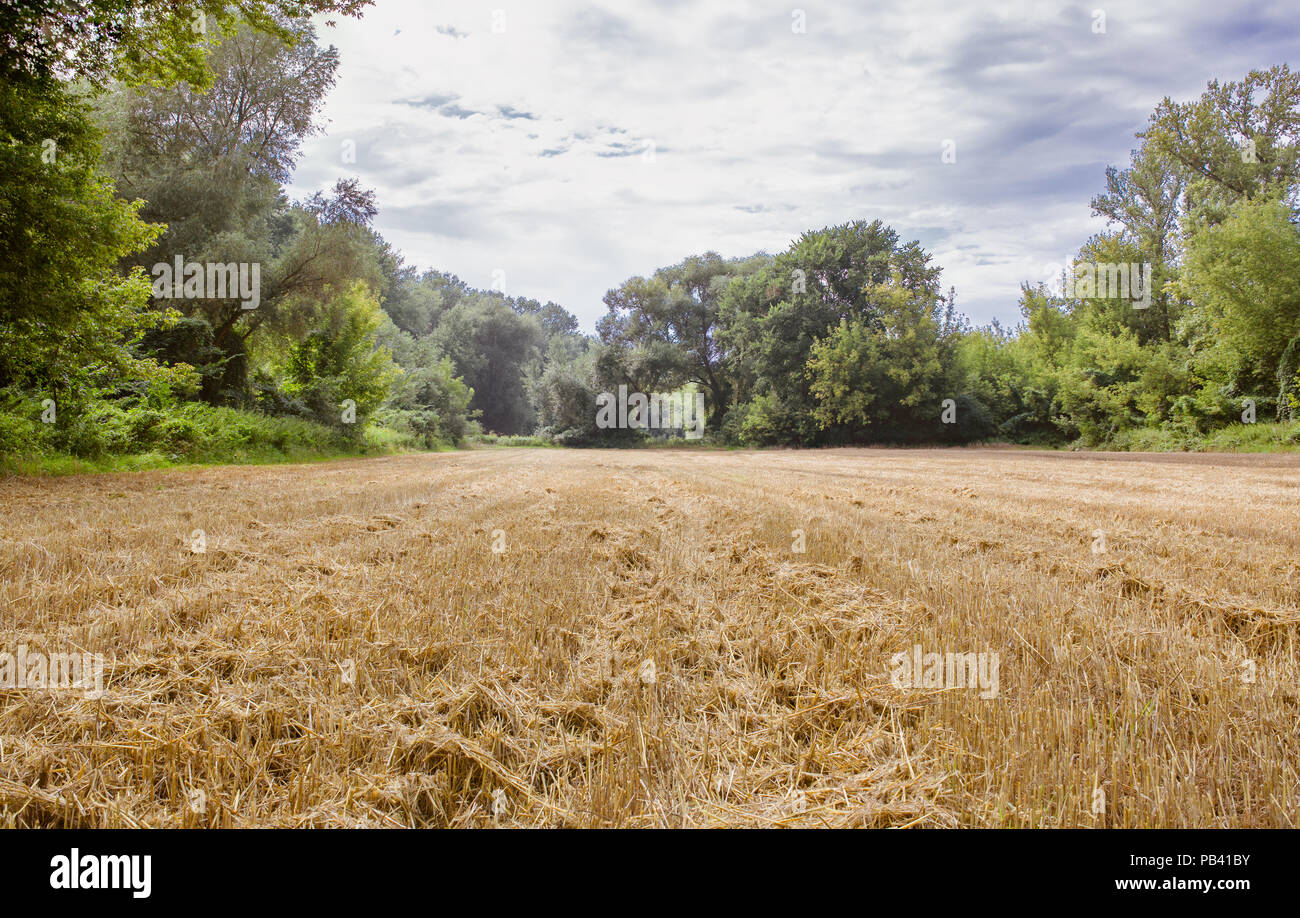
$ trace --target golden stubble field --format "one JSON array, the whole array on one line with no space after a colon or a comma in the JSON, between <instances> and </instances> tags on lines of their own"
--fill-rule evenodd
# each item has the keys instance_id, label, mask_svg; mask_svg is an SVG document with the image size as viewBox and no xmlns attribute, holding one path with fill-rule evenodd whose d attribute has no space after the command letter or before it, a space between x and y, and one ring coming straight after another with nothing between
<instances>
[{"instance_id":1,"label":"golden stubble field","mask_svg":"<svg viewBox=\"0 0 1300 918\"><path fill-rule=\"evenodd\" d=\"M1295 456L1120 456L981 450L751 452L497 450L311 464L0 481L0 649L103 653L106 691L0 689L0 826L1294 826L1300 818L1300 662L1300 467ZM998 654L998 692L895 683L890 662L919 645L925 652Z\"/></svg>"}]
</instances>

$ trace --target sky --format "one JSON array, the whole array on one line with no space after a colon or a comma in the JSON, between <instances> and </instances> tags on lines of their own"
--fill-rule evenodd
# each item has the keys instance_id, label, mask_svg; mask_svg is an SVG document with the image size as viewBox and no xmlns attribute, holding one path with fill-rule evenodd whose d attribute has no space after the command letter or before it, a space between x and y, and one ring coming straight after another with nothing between
<instances>
[{"instance_id":1,"label":"sky","mask_svg":"<svg viewBox=\"0 0 1300 918\"><path fill-rule=\"evenodd\" d=\"M1105 222L1091 215L1090 200L1104 189L1106 165L1125 166L1152 109L1165 95L1181 101L1197 97L1211 79L1239 80L1250 70L1286 62L1300 40L1300 3L1203 0L1068 3L893 0L782 3L705 0L428 2L379 0L361 18L319 28L319 39L340 50L339 79L323 107L322 132L306 141L290 191L297 199L352 175L377 192L376 228L415 266L454 273L468 284L564 305L589 332L605 309L601 297L626 279L710 250L728 257L780 252L803 232L856 219L880 219L933 254L962 311L976 324L1019 322L1019 285L1046 278Z\"/></svg>"}]
</instances>

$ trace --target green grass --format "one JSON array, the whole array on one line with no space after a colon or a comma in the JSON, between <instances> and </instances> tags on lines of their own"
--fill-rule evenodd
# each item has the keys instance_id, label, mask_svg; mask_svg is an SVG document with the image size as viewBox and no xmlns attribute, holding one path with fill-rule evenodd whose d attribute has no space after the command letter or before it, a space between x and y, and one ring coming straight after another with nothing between
<instances>
[{"instance_id":1,"label":"green grass","mask_svg":"<svg viewBox=\"0 0 1300 918\"><path fill-rule=\"evenodd\" d=\"M525 435L500 435L488 433L472 435L468 440L468 444L473 447L521 447L544 448L560 448L559 445L545 438Z\"/></svg>"},{"instance_id":2,"label":"green grass","mask_svg":"<svg viewBox=\"0 0 1300 918\"><path fill-rule=\"evenodd\" d=\"M60 476L93 473L128 472L163 469L225 465L265 465L320 462L357 457L400 454L413 452L450 451L451 447L443 447L433 450L402 446L391 446L362 443L354 448L327 450L295 448L272 452L239 452L226 455L207 455L190 459L179 459L156 452L124 454L85 458L61 454L34 456L0 455L0 475Z\"/></svg>"},{"instance_id":3,"label":"green grass","mask_svg":"<svg viewBox=\"0 0 1300 918\"><path fill-rule=\"evenodd\" d=\"M1139 428L1125 431L1098 448L1103 450L1164 452L1181 451L1205 452L1288 452L1300 450L1300 422L1278 423L1261 422L1253 424L1235 424L1204 434L1190 434L1162 428Z\"/></svg>"},{"instance_id":4,"label":"green grass","mask_svg":"<svg viewBox=\"0 0 1300 918\"><path fill-rule=\"evenodd\" d=\"M239 455L179 461L155 452L107 456L90 459L58 454L35 457L8 456L0 457L0 475L58 476L97 473L124 472L221 465L266 465L286 463L305 463L383 454L387 452L363 448L358 450L329 452L311 451L288 451L277 454ZM393 454L408 450L393 450Z\"/></svg>"},{"instance_id":5,"label":"green grass","mask_svg":"<svg viewBox=\"0 0 1300 918\"><path fill-rule=\"evenodd\" d=\"M59 424L47 426L10 415L0 416L0 447L0 474L54 475L130 471L203 465L296 463L424 450L424 445L407 433L373 425L348 435L309 420L266 415L258 412L193 403L162 409L101 402L80 415L71 411L61 416ZM451 448L437 443L434 448Z\"/></svg>"}]
</instances>

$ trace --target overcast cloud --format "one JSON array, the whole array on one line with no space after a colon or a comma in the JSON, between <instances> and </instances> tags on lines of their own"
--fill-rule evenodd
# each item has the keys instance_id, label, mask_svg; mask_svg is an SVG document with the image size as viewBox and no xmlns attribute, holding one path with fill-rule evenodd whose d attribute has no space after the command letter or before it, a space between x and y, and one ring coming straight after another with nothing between
<instances>
[{"instance_id":1,"label":"overcast cloud","mask_svg":"<svg viewBox=\"0 0 1300 918\"><path fill-rule=\"evenodd\" d=\"M524 4L379 0L363 19L321 29L321 39L341 49L340 80L325 105L326 131L306 143L292 192L299 197L353 174L378 192L377 228L416 266L448 271L481 288L503 277L505 293L562 303L590 330L604 309L600 297L623 280L711 249L728 256L780 251L805 230L854 219L881 219L933 252L963 311L980 325L995 317L1014 325L1019 284L1070 253L1104 224L1090 216L1089 200L1102 189L1106 164L1124 165L1149 114L1161 97L1194 98L1210 79L1238 80L1250 69L1285 62L1300 36L1300 6L1292 2L995 3L859 2L781 4L730 0L648 0L600 3L532 0ZM956 162L941 162L944 140L955 142ZM806 33L793 32L795 8L805 12ZM1094 10L1105 11L1105 33L1094 33ZM350 140L356 162L343 161Z\"/></svg>"}]
</instances>

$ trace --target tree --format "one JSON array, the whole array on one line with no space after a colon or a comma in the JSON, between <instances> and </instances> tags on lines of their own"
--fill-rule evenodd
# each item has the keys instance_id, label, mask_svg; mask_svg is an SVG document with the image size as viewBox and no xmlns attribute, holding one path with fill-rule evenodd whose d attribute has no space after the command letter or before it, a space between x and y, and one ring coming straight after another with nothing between
<instances>
[{"instance_id":1,"label":"tree","mask_svg":"<svg viewBox=\"0 0 1300 918\"><path fill-rule=\"evenodd\" d=\"M114 270L119 259L146 248L161 229L139 220L140 205L123 202L97 166L98 143L81 98L51 78L16 76L0 79L0 248L6 253L0 261L0 387L40 388L52 397L66 400L88 384L92 373L112 369L123 370L130 358L123 348L150 324L142 312L148 297L148 281L139 273L124 277Z\"/></svg>"},{"instance_id":2,"label":"tree","mask_svg":"<svg viewBox=\"0 0 1300 918\"><path fill-rule=\"evenodd\" d=\"M531 432L537 418L528 394L528 380L536 374L544 336L536 317L520 315L510 308L499 295L475 293L449 310L443 317L432 337L437 348L451 358L458 372L474 392L472 407L481 412L483 427L496 433L519 434Z\"/></svg>"},{"instance_id":3,"label":"tree","mask_svg":"<svg viewBox=\"0 0 1300 918\"><path fill-rule=\"evenodd\" d=\"M257 265L261 284L258 307L249 311L239 299L204 297L162 302L208 324L212 333L193 339L204 347L179 355L199 369L203 378L202 397L213 404L249 402L249 338L263 327L274 332L306 330L321 299L361 278L380 290L384 280L375 236L365 228L376 212L373 194L353 179L339 179L331 193L316 192L298 206L288 204L280 184L291 172L303 139L316 131L315 117L338 71L337 51L317 45L311 24L286 24L273 36L243 25L221 39L211 50L211 82L204 92L186 84L160 88L118 86L102 107L102 118L118 137L108 158L120 187L148 200L141 213L168 226L159 242L127 265L170 265L177 256L188 262ZM180 342L165 339L154 343L174 355Z\"/></svg>"},{"instance_id":4,"label":"tree","mask_svg":"<svg viewBox=\"0 0 1300 918\"><path fill-rule=\"evenodd\" d=\"M321 315L322 321L301 340L288 348L285 370L287 380L286 391L302 400L316 420L357 437L369 418L386 400L399 373L387 349L377 345L374 334L381 324L382 314L378 302L363 284L358 284L327 301Z\"/></svg>"},{"instance_id":5,"label":"tree","mask_svg":"<svg viewBox=\"0 0 1300 918\"><path fill-rule=\"evenodd\" d=\"M724 259L713 251L700 256L692 256L677 265L657 270L650 279L635 277L607 293L604 299L609 311L597 325L598 336L606 344L640 349L660 364L650 385L656 390L672 390L689 381L705 389L711 427L717 427L732 395L723 349L718 339L720 296L733 278L755 272L765 259Z\"/></svg>"},{"instance_id":6,"label":"tree","mask_svg":"<svg viewBox=\"0 0 1300 918\"><path fill-rule=\"evenodd\" d=\"M209 37L245 22L265 32L286 37L284 22L306 20L316 14L336 13L359 17L369 0L193 0L25 0L0 6L0 71L6 76L81 79L102 87L111 77L134 83L168 84L181 80L203 87L210 77L205 58Z\"/></svg>"},{"instance_id":7,"label":"tree","mask_svg":"<svg viewBox=\"0 0 1300 918\"><path fill-rule=\"evenodd\" d=\"M560 443L571 445L582 445L610 438L609 432L599 430L596 423L596 398L603 389L595 383L595 349L589 348L576 355L566 354L561 357L552 354L537 384L536 393L540 433ZM558 346L557 342L552 344L552 352Z\"/></svg>"},{"instance_id":8,"label":"tree","mask_svg":"<svg viewBox=\"0 0 1300 918\"><path fill-rule=\"evenodd\" d=\"M398 327L416 337L428 335L434 330L446 312L470 294L470 287L453 275L431 270L417 276L414 268L408 269L394 265L385 268L388 284L383 306ZM381 264L387 263L381 257Z\"/></svg>"},{"instance_id":9,"label":"tree","mask_svg":"<svg viewBox=\"0 0 1300 918\"><path fill-rule=\"evenodd\" d=\"M1186 188L1186 168L1175 167L1151 145L1144 144L1141 150L1133 151L1131 168L1121 171L1110 165L1106 171L1107 191L1092 200L1092 214L1106 217L1111 224L1119 227L1118 246L1125 248L1134 260L1152 267L1153 303L1146 315L1146 327L1138 332L1144 340L1156 337L1164 341L1169 341L1178 318L1177 309L1180 304L1173 298L1168 284L1175 278L1175 265L1180 252L1179 227L1182 197Z\"/></svg>"},{"instance_id":10,"label":"tree","mask_svg":"<svg viewBox=\"0 0 1300 918\"><path fill-rule=\"evenodd\" d=\"M724 423L733 430L749 425L770 433L773 442L814 443L824 440L826 429L815 415L816 401L805 369L815 344L844 323L865 331L882 329L890 288L899 287L917 300L948 336L945 302L939 291L939 272L917 242L902 244L897 233L878 221L856 221L803 234L789 249L730 283L719 300L720 342L736 371L736 415ZM763 413L761 421L747 421L750 401Z\"/></svg>"},{"instance_id":11,"label":"tree","mask_svg":"<svg viewBox=\"0 0 1300 918\"><path fill-rule=\"evenodd\" d=\"M1186 171L1186 210L1195 221L1215 223L1225 219L1230 208L1242 199L1291 197L1295 192L1300 172L1300 77L1284 64L1265 70L1253 70L1239 82L1211 81L1199 100L1180 104L1166 97L1157 107L1142 137L1153 153Z\"/></svg>"},{"instance_id":12,"label":"tree","mask_svg":"<svg viewBox=\"0 0 1300 918\"><path fill-rule=\"evenodd\" d=\"M1279 201L1263 199L1239 201L1221 225L1201 228L1190 238L1182 282L1183 289L1205 309L1222 342L1232 352L1232 385L1240 394L1253 394L1278 385L1278 370L1289 343L1300 333L1300 230L1295 223L1294 211Z\"/></svg>"},{"instance_id":13,"label":"tree","mask_svg":"<svg viewBox=\"0 0 1300 918\"><path fill-rule=\"evenodd\" d=\"M815 403L813 414L822 430L840 424L861 430L883 425L886 431L899 439L919 439L924 432L935 433L945 386L945 367L943 343L931 302L922 294L907 290L896 276L893 284L881 285L867 291L878 310L877 321L870 322L861 317L841 319L839 326L813 344L806 369Z\"/></svg>"},{"instance_id":14,"label":"tree","mask_svg":"<svg viewBox=\"0 0 1300 918\"><path fill-rule=\"evenodd\" d=\"M521 315L535 316L549 340L556 337L575 336L578 330L578 319L560 305L549 301L544 304L530 298L515 298L511 300L512 307Z\"/></svg>"}]
</instances>

